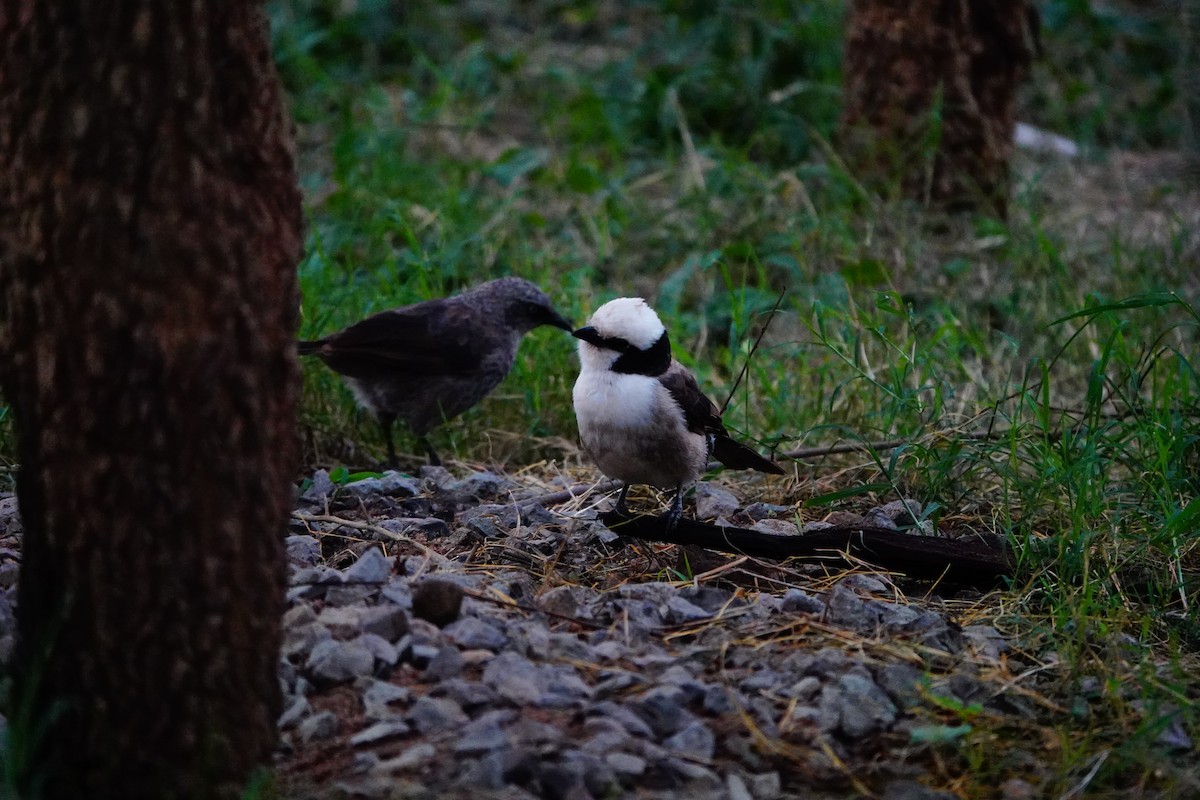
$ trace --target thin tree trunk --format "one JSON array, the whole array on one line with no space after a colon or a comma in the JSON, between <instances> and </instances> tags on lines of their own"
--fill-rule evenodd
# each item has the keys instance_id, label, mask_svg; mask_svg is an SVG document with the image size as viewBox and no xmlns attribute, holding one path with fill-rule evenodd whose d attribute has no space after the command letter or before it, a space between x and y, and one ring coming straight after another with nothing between
<instances>
[{"instance_id":1,"label":"thin tree trunk","mask_svg":"<svg viewBox=\"0 0 1200 800\"><path fill-rule=\"evenodd\" d=\"M1029 0L855 0L850 4L844 64L841 147L849 163L868 183L898 183L907 196L949 207L989 207L1002 215L1006 212L1017 91L1030 66L1037 32L1037 16Z\"/></svg>"},{"instance_id":2,"label":"thin tree trunk","mask_svg":"<svg viewBox=\"0 0 1200 800\"><path fill-rule=\"evenodd\" d=\"M19 595L19 634L10 735L23 754L19 777L24 795L51 798L206 798L234 796L252 770L271 755L280 703L277 668L284 575L282 536L291 496L297 375L293 354L297 299L294 268L301 250L301 214L287 118L270 55L265 17L256 2L141 0L0 0L0 383L15 415L21 464L17 489L25 532Z\"/></svg>"}]
</instances>

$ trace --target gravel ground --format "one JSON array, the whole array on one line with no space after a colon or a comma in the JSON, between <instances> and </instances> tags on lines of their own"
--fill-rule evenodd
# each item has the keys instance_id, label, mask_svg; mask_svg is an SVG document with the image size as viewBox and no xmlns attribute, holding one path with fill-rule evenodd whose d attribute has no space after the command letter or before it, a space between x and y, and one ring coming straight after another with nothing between
<instances>
[{"instance_id":1,"label":"gravel ground","mask_svg":"<svg viewBox=\"0 0 1200 800\"><path fill-rule=\"evenodd\" d=\"M980 598L907 597L889 576L827 563L790 569L666 546L627 544L596 520L596 498L548 509L535 499L570 482L534 486L487 472L455 476L440 468L425 468L418 479L393 473L337 488L319 471L300 501L288 545L292 568L281 675L288 697L279 764L290 797L451 797L456 796L569 798L644 797L764 798L881 795L894 800L949 797L922 784L929 747L962 734L952 709L1032 717L1034 705L1006 681L1010 642L991 626L961 624ZM743 501L727 488L702 483L690 514L795 533L792 507ZM1034 784L1018 779L1003 787L1003 797L1033 797ZM905 511L898 501L865 514L877 524ZM704 566L700 580L675 579Z\"/></svg>"}]
</instances>

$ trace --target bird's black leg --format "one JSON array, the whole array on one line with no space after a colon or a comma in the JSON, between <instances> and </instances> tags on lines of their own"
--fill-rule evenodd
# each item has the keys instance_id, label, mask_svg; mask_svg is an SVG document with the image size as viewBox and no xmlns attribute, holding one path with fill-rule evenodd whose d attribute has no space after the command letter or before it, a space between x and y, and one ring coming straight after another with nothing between
<instances>
[{"instance_id":1,"label":"bird's black leg","mask_svg":"<svg viewBox=\"0 0 1200 800\"><path fill-rule=\"evenodd\" d=\"M667 529L668 534L674 530L682 516L682 485L677 488L674 496L671 507L666 515Z\"/></svg>"},{"instance_id":2,"label":"bird's black leg","mask_svg":"<svg viewBox=\"0 0 1200 800\"><path fill-rule=\"evenodd\" d=\"M385 466L389 469L397 469L398 462L394 446L392 427L394 417L390 415L380 416L379 420L386 442L388 459Z\"/></svg>"},{"instance_id":3,"label":"bird's black leg","mask_svg":"<svg viewBox=\"0 0 1200 800\"><path fill-rule=\"evenodd\" d=\"M442 466L442 462L426 436L421 436L419 442L425 450L428 457L429 465L432 466Z\"/></svg>"},{"instance_id":4,"label":"bird's black leg","mask_svg":"<svg viewBox=\"0 0 1200 800\"><path fill-rule=\"evenodd\" d=\"M626 482L623 485L619 494L614 510L618 514L622 516L629 516L629 511L626 502L626 497L630 484Z\"/></svg>"}]
</instances>

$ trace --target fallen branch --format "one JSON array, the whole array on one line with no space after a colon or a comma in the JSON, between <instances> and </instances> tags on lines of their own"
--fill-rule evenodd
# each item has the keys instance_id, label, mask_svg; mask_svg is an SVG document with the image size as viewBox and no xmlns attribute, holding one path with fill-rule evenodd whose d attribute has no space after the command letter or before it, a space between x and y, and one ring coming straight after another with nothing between
<instances>
[{"instance_id":1,"label":"fallen branch","mask_svg":"<svg viewBox=\"0 0 1200 800\"><path fill-rule=\"evenodd\" d=\"M1012 561L1008 549L994 548L977 541L908 534L890 529L865 526L834 527L792 536L714 525L684 518L672 530L668 529L665 516L625 516L612 511L600 515L601 522L622 537L678 544L689 544L733 554L778 560L841 553L846 553L887 570L903 573L912 578L987 589L996 587L1011 573Z\"/></svg>"}]
</instances>

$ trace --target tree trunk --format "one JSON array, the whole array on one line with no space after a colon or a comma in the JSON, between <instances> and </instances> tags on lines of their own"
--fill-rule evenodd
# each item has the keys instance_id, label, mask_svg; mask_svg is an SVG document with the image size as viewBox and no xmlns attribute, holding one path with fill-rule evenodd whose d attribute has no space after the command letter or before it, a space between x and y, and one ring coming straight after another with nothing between
<instances>
[{"instance_id":1,"label":"tree trunk","mask_svg":"<svg viewBox=\"0 0 1200 800\"><path fill-rule=\"evenodd\" d=\"M10 739L19 749L18 779L23 795L51 798L230 798L273 750L280 701L277 667L285 572L282 543L297 449L294 430L297 378L293 344L298 305L294 270L301 251L301 212L288 122L270 55L265 17L256 2L130 0L0 0L0 384L14 412L21 463L17 490L25 533L19 595L19 633Z\"/></svg>"},{"instance_id":2,"label":"tree trunk","mask_svg":"<svg viewBox=\"0 0 1200 800\"><path fill-rule=\"evenodd\" d=\"M1017 91L1029 68L1037 35L1037 16L1029 0L855 0L850 4L844 62L841 144L850 166L869 183L898 182L905 195L952 209L984 207L1003 215L1006 210Z\"/></svg>"}]
</instances>

